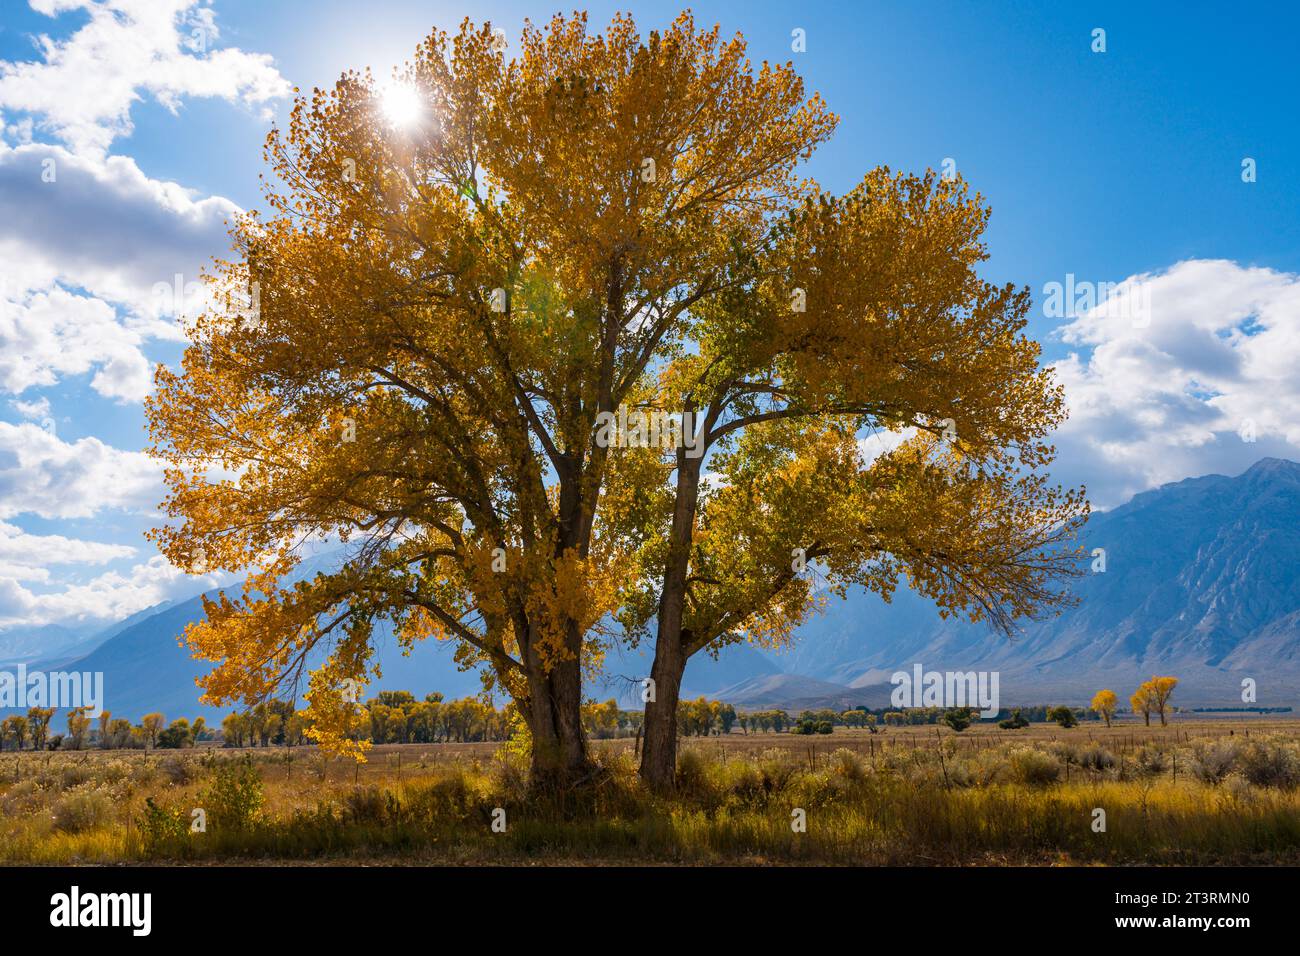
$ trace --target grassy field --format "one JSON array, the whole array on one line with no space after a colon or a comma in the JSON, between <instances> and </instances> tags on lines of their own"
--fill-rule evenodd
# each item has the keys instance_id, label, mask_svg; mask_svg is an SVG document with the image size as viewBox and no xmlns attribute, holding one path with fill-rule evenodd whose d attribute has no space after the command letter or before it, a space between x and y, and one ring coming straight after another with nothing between
<instances>
[{"instance_id":1,"label":"grassy field","mask_svg":"<svg viewBox=\"0 0 1300 956\"><path fill-rule=\"evenodd\" d=\"M933 726L893 728L881 734L839 730L830 736L732 735L683 741L676 793L670 800L649 795L637 783L631 740L596 741L592 748L605 773L599 786L577 798L543 805L529 798L522 762L495 744L389 745L374 748L366 765L325 758L312 749L40 752L0 754L0 862L12 864L236 861L468 863L754 864L793 863L933 865L1033 863L1082 864L1300 863L1300 721L1229 719L1177 721L1168 728L1038 725L1014 732L978 727L959 735ZM199 809L206 829L191 832Z\"/></svg>"}]
</instances>

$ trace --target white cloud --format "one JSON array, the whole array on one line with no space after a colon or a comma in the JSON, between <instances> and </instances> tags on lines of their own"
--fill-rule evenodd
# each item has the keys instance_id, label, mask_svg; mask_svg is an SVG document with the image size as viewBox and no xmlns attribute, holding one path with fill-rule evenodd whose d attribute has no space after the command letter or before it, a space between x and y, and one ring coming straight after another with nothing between
<instances>
[{"instance_id":1,"label":"white cloud","mask_svg":"<svg viewBox=\"0 0 1300 956\"><path fill-rule=\"evenodd\" d=\"M24 418L38 421L49 417L51 410L51 406L47 398L43 396L31 401L11 400L9 404Z\"/></svg>"},{"instance_id":2,"label":"white cloud","mask_svg":"<svg viewBox=\"0 0 1300 956\"><path fill-rule=\"evenodd\" d=\"M1092 500L1105 508L1120 503L1133 494L1164 483L1207 473L1237 474L1265 455L1300 459L1300 319L1300 276L1221 260L1189 260L1160 273L1130 277L1115 295L1137 295L1150 304L1150 315L1135 323L1123 310L1102 304L1066 324L1059 333L1065 342L1091 349L1090 354L1073 353L1055 365L1072 417L1056 435L1061 475L1086 480Z\"/></svg>"},{"instance_id":3,"label":"white cloud","mask_svg":"<svg viewBox=\"0 0 1300 956\"><path fill-rule=\"evenodd\" d=\"M185 96L210 97L252 106L264 105L290 93L290 85L280 74L268 55L244 52L236 48L213 49L219 34L211 8L198 8L198 0L31 0L32 9L52 17L69 11L84 11L90 20L64 41L42 35L36 38L38 61L0 61L0 108L36 115L38 128L47 130L80 154L103 155L116 137L131 134L131 107L147 94L174 113Z\"/></svg>"},{"instance_id":4,"label":"white cloud","mask_svg":"<svg viewBox=\"0 0 1300 956\"><path fill-rule=\"evenodd\" d=\"M892 452L917 434L917 429L910 427L897 430L876 429L858 439L858 448L865 464L869 465L878 458Z\"/></svg>"},{"instance_id":5,"label":"white cloud","mask_svg":"<svg viewBox=\"0 0 1300 956\"><path fill-rule=\"evenodd\" d=\"M0 422L0 519L28 513L50 518L88 518L105 508L152 509L163 498L162 463L141 452L121 451L91 436L67 444L47 430L28 423L18 425Z\"/></svg>"},{"instance_id":6,"label":"white cloud","mask_svg":"<svg viewBox=\"0 0 1300 956\"><path fill-rule=\"evenodd\" d=\"M36 627L56 622L66 624L79 622L117 620L169 599L188 598L199 587L228 583L230 576L225 574L195 578L174 567L163 556L156 556L124 572L108 571L83 584L72 584L52 593L35 593L17 580L0 575L0 630L18 626Z\"/></svg>"},{"instance_id":7,"label":"white cloud","mask_svg":"<svg viewBox=\"0 0 1300 956\"><path fill-rule=\"evenodd\" d=\"M151 389L151 369L143 350L150 339L179 341L183 335L172 314L198 311L202 306L201 270L228 247L227 224L242 211L232 201L219 197L200 197L174 183L151 180L128 158L87 159L41 143L13 148L0 146L0 264L0 387L16 395L28 387L53 385L62 375L94 373L92 387L107 398L139 402ZM42 172L53 168L54 182L43 181Z\"/></svg>"},{"instance_id":8,"label":"white cloud","mask_svg":"<svg viewBox=\"0 0 1300 956\"><path fill-rule=\"evenodd\" d=\"M28 534L12 524L0 521L0 579L8 578L14 581L28 581L47 582L50 578L50 565L91 564L103 564L133 555L137 549L130 546L86 541L59 535L38 535Z\"/></svg>"},{"instance_id":9,"label":"white cloud","mask_svg":"<svg viewBox=\"0 0 1300 956\"><path fill-rule=\"evenodd\" d=\"M197 0L30 0L31 8L50 17L72 12L78 19L65 37L38 36L31 60L0 61L0 322L0 390L18 396L70 376L86 376L99 396L121 402L139 402L151 389L151 364L146 351L151 341L184 339L174 316L203 308L200 272L228 249L227 224L242 212L234 202L147 177L130 157L106 155L114 140L132 133L131 109L148 96L175 113L187 97L209 97L264 110L291 90L268 56L216 45L219 35L212 7ZM136 546L81 540L64 526L65 534L31 534L0 520L0 627L122 617L165 599L191 594L197 582L159 556L126 568ZM141 452L121 451L92 436L66 442L57 436L48 398L26 396L9 401L28 424L0 423L0 519L30 514L54 521L93 517L108 509L151 511L163 497L162 464ZM87 582L76 566L111 566Z\"/></svg>"},{"instance_id":10,"label":"white cloud","mask_svg":"<svg viewBox=\"0 0 1300 956\"><path fill-rule=\"evenodd\" d=\"M228 226L242 211L236 203L219 196L203 197L177 184L148 178L130 157L114 156L101 161L78 157L56 146L35 143L11 149L0 143L0 205L6 212L0 223L0 260L9 294L30 290L45 290L58 281L102 299L130 307L136 323L156 335L179 336L172 323L154 321L175 311L173 291L179 274L182 290L198 281L201 270L229 248ZM41 178L47 169L53 169L54 182Z\"/></svg>"},{"instance_id":11,"label":"white cloud","mask_svg":"<svg viewBox=\"0 0 1300 956\"><path fill-rule=\"evenodd\" d=\"M28 388L54 385L62 375L82 374L98 367L91 386L105 398L137 399L148 393L150 386L149 369L140 351L141 335L119 324L114 309L101 300L74 295L57 286L51 292L32 295L20 304L11 304L0 313L0 388L18 395Z\"/></svg>"}]
</instances>

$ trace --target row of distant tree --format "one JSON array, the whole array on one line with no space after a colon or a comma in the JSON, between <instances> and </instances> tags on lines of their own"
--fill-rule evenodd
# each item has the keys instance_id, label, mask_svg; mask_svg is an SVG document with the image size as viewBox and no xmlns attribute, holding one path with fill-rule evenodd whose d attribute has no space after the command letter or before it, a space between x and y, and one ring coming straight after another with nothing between
<instances>
[{"instance_id":1,"label":"row of distant tree","mask_svg":"<svg viewBox=\"0 0 1300 956\"><path fill-rule=\"evenodd\" d=\"M1152 716L1157 714L1162 726L1167 726L1168 715L1173 710L1170 699L1179 681L1173 676L1153 676L1150 680L1143 682L1130 698L1130 705L1133 713L1142 715L1146 726L1150 726ZM1117 711L1118 701L1117 695L1111 690L1103 689L1096 694L1091 702L1090 708L1104 719L1108 727Z\"/></svg>"},{"instance_id":2,"label":"row of distant tree","mask_svg":"<svg viewBox=\"0 0 1300 956\"><path fill-rule=\"evenodd\" d=\"M162 713L146 714L137 725L104 711L93 721L82 707L68 712L66 733L49 732L55 708L30 708L26 715L11 715L0 722L0 747L11 749L179 749L214 739L229 747L298 746L310 740L310 717L287 701L272 700L226 716L215 733L200 716L191 722L181 717L167 724ZM447 702L439 692L418 700L409 691L383 691L361 706L352 736L376 743L438 743L506 740L520 723L512 702L499 710L489 702L473 696ZM880 726L943 724L961 732L978 717L972 708L830 709L805 710L794 716L782 709L742 712L730 704L702 697L678 702L678 735L699 737L734 733L768 733L829 734L835 727L864 728L875 734ZM1118 711L1118 696L1106 688L1095 695L1088 709L1045 705L1018 708L998 724L1005 729L1016 729L1034 722L1054 722L1069 728L1084 720L1104 720L1108 727ZM639 735L645 717L642 711L621 709L614 699L583 704L582 717L589 738L606 739ZM1148 727L1154 715L1166 726L1177 677L1152 677L1129 698L1133 713L1141 715Z\"/></svg>"},{"instance_id":3,"label":"row of distant tree","mask_svg":"<svg viewBox=\"0 0 1300 956\"><path fill-rule=\"evenodd\" d=\"M94 719L86 715L87 708L74 708L66 716L66 733L52 732L50 726L56 708L31 707L25 715L15 714L0 720L0 747L16 749L52 750L181 748L212 737L203 717L199 717L192 723L182 717L167 725L161 713L145 714L137 725L123 718L114 718L109 710L104 710Z\"/></svg>"}]
</instances>

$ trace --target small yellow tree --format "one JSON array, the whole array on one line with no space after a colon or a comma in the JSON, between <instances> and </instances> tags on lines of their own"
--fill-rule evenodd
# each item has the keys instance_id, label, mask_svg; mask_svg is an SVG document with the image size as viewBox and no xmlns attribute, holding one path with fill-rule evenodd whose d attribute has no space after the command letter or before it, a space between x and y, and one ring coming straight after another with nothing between
<instances>
[{"instance_id":1,"label":"small yellow tree","mask_svg":"<svg viewBox=\"0 0 1300 956\"><path fill-rule=\"evenodd\" d=\"M1111 721L1117 708L1117 696L1112 690L1104 689L1098 692L1091 701L1090 708L1104 719L1108 729L1111 725Z\"/></svg>"},{"instance_id":2,"label":"small yellow tree","mask_svg":"<svg viewBox=\"0 0 1300 956\"><path fill-rule=\"evenodd\" d=\"M1135 691L1130 700L1131 707L1134 713L1142 715L1146 726L1150 726L1150 717L1153 706L1153 699L1151 691L1150 682L1145 682Z\"/></svg>"},{"instance_id":3,"label":"small yellow tree","mask_svg":"<svg viewBox=\"0 0 1300 956\"><path fill-rule=\"evenodd\" d=\"M92 721L86 715L87 708L81 707L70 710L67 717L68 735L66 743L69 749L80 750L84 742Z\"/></svg>"},{"instance_id":4,"label":"small yellow tree","mask_svg":"<svg viewBox=\"0 0 1300 956\"><path fill-rule=\"evenodd\" d=\"M164 726L165 718L161 713L154 712L143 716L140 727L142 736L146 743L147 749L153 749Z\"/></svg>"},{"instance_id":5,"label":"small yellow tree","mask_svg":"<svg viewBox=\"0 0 1300 956\"><path fill-rule=\"evenodd\" d=\"M47 740L49 723L55 712L55 708L31 707L27 713L31 738L33 742L33 749L40 750L44 749Z\"/></svg>"},{"instance_id":6,"label":"small yellow tree","mask_svg":"<svg viewBox=\"0 0 1300 956\"><path fill-rule=\"evenodd\" d=\"M1178 682L1177 678L1165 676L1163 677L1154 677L1147 683L1150 687L1153 706L1159 715L1162 726L1167 726L1167 715L1170 708L1169 700Z\"/></svg>"}]
</instances>

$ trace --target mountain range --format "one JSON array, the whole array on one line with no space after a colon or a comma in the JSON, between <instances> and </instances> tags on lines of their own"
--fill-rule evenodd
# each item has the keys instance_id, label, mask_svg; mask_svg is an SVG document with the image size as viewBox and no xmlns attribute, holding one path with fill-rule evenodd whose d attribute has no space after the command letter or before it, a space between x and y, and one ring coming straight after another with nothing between
<instances>
[{"instance_id":1,"label":"mountain range","mask_svg":"<svg viewBox=\"0 0 1300 956\"><path fill-rule=\"evenodd\" d=\"M984 626L940 618L932 602L905 590L887 604L874 595L856 591L806 622L790 648L774 652L740 645L725 649L716 660L697 654L687 669L683 693L716 697L748 709L880 706L888 704L891 674L919 663L928 671L999 671L1001 704L1086 703L1096 690L1109 686L1125 701L1136 684L1158 672L1180 678L1176 702L1185 706L1241 706L1243 678L1256 681L1258 706L1300 705L1300 463L1264 458L1240 476L1205 475L1142 493L1120 507L1091 516L1084 533L1084 548L1105 550L1105 566L1070 583L1079 604L1056 617L1027 623L1012 640L992 633ZM0 666L104 672L107 708L135 721L146 712L215 719L222 713L199 705L195 680L210 665L192 660L178 640L186 624L202 615L198 597L145 610L93 634L53 629L0 636ZM457 669L449 646L429 643L404 656L387 630L376 636L383 676L369 687L460 696L480 690L478 675ZM650 671L646 651L614 651L590 695L639 701L634 683Z\"/></svg>"}]
</instances>

